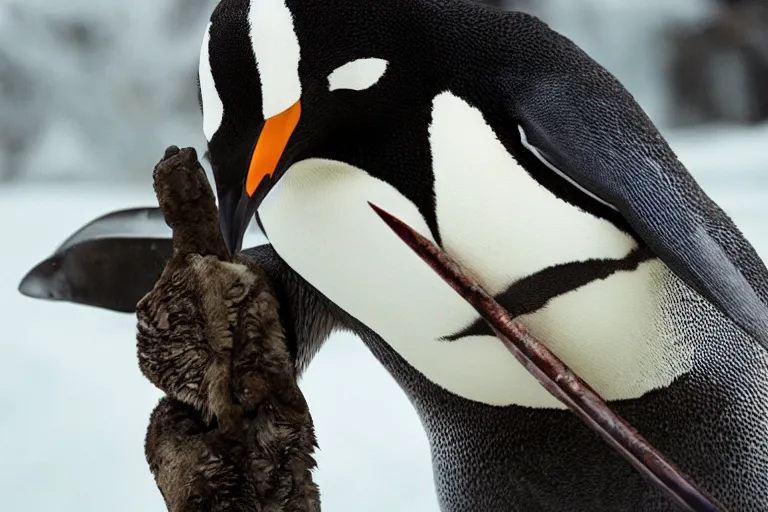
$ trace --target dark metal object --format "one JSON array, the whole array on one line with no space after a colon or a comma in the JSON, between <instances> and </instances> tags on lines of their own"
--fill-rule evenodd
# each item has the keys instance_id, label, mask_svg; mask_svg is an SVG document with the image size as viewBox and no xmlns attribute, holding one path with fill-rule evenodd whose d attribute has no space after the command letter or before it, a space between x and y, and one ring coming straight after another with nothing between
<instances>
[{"instance_id":1,"label":"dark metal object","mask_svg":"<svg viewBox=\"0 0 768 512\"><path fill-rule=\"evenodd\" d=\"M686 475L660 453L624 420L613 412L605 401L544 345L526 331L522 324L515 322L504 308L500 305L462 270L459 264L429 240L419 234L400 220L373 204L368 203L395 233L472 306L489 325L511 353L539 382L543 387L575 413L638 470L662 488L670 498L690 512L726 512L725 508L700 488Z\"/></svg>"}]
</instances>

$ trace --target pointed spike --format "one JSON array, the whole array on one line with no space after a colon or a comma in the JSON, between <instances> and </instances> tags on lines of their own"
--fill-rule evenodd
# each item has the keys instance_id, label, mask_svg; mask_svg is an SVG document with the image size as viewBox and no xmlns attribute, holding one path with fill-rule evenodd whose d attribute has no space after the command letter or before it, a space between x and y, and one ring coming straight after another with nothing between
<instances>
[{"instance_id":1,"label":"pointed spike","mask_svg":"<svg viewBox=\"0 0 768 512\"><path fill-rule=\"evenodd\" d=\"M514 321L502 307L461 269L460 265L433 243L397 218L369 201L370 206L395 233L472 306L490 326L508 350L552 395L563 403L645 476L662 488L670 498L691 512L725 512L725 508L695 484L692 480L669 461L624 420L613 412L605 401L544 345L529 333L522 324Z\"/></svg>"},{"instance_id":2,"label":"pointed spike","mask_svg":"<svg viewBox=\"0 0 768 512\"><path fill-rule=\"evenodd\" d=\"M378 206L368 201L369 206L382 218L386 224L402 238L409 235L410 233L405 224L401 221Z\"/></svg>"}]
</instances>

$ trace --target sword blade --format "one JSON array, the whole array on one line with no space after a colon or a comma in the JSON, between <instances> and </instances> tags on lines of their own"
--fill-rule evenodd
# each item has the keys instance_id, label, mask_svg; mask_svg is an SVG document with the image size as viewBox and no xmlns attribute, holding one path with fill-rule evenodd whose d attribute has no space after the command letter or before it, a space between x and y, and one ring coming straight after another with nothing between
<instances>
[{"instance_id":1,"label":"sword blade","mask_svg":"<svg viewBox=\"0 0 768 512\"><path fill-rule=\"evenodd\" d=\"M725 508L698 486L684 473L667 459L622 418L618 416L600 396L543 344L527 331L521 323L515 321L503 307L465 272L455 260L429 240L389 213L369 202L371 207L394 232L426 263L469 303L488 324L507 349L538 381L546 390L563 403L645 476L663 489L671 499L691 512L726 512Z\"/></svg>"}]
</instances>

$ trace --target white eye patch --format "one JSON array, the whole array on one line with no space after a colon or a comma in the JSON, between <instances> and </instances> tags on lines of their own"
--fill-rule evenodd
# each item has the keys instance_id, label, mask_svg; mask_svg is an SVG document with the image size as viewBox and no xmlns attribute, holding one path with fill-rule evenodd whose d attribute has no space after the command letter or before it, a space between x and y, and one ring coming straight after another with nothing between
<instances>
[{"instance_id":1,"label":"white eye patch","mask_svg":"<svg viewBox=\"0 0 768 512\"><path fill-rule=\"evenodd\" d=\"M375 58L361 58L349 62L337 68L328 76L329 90L332 91L342 89L358 91L368 89L378 82L384 74L388 65L388 61L383 59Z\"/></svg>"},{"instance_id":2,"label":"white eye patch","mask_svg":"<svg viewBox=\"0 0 768 512\"><path fill-rule=\"evenodd\" d=\"M300 47L294 24L293 16L286 4L285 0L251 0L249 14L250 35L252 48L261 80L262 88L263 118L268 119L288 109L296 102L300 100L302 89L299 75Z\"/></svg>"},{"instance_id":3,"label":"white eye patch","mask_svg":"<svg viewBox=\"0 0 768 512\"><path fill-rule=\"evenodd\" d=\"M215 85L211 69L209 52L210 34L211 24L209 23L205 32L201 48L199 66L199 72L200 90L202 102L203 122L203 131L208 142L210 142L222 123L223 113L223 105Z\"/></svg>"}]
</instances>

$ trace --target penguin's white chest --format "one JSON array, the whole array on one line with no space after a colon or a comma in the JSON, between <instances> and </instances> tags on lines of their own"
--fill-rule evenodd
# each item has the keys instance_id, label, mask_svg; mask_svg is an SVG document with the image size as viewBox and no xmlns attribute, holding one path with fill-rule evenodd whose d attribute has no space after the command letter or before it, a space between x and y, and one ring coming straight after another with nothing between
<instances>
[{"instance_id":1,"label":"penguin's white chest","mask_svg":"<svg viewBox=\"0 0 768 512\"><path fill-rule=\"evenodd\" d=\"M416 369L437 384L458 395L493 405L515 404L536 407L561 407L493 336L471 336L452 341L443 339L477 320L477 313L391 232L369 206L369 201L387 210L430 239L429 230L417 208L394 188L359 169L341 162L313 159L296 163L277 184L259 209L261 218L274 249L296 271L331 300L374 331ZM505 150L478 110L448 92L435 97L430 130L438 223L444 248L461 262L492 295L501 292L514 282L553 265L599 258L623 259L637 244L610 224L566 204L532 179ZM652 259L631 272L620 272L552 299L544 308L519 319L607 399L635 398L652 389L665 386L692 366L691 348L678 340L666 316L666 292L676 283L662 263Z\"/></svg>"}]
</instances>

